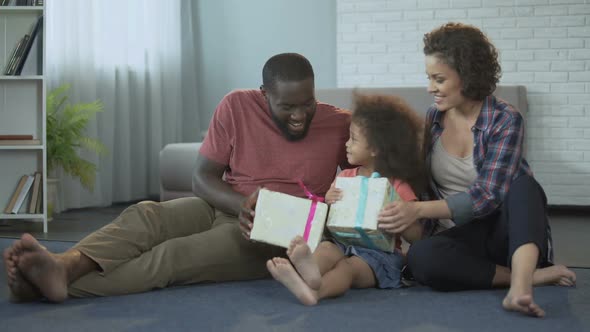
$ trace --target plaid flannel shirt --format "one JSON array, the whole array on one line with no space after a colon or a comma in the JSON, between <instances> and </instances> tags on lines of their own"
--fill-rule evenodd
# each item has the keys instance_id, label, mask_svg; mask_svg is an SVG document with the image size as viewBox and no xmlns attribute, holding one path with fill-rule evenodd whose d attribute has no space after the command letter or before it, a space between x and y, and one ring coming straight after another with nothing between
<instances>
[{"instance_id":1,"label":"plaid flannel shirt","mask_svg":"<svg viewBox=\"0 0 590 332\"><path fill-rule=\"evenodd\" d=\"M477 178L467 191L446 197L445 199L451 211L452 217L456 225L464 224L474 219L484 217L494 212L503 202L513 180L524 174L533 175L529 165L523 156L524 125L522 115L511 105L505 101L494 96L488 96L484 100L481 112L472 130L474 137L473 161L478 174ZM435 142L439 139L444 129L442 125L442 113L433 105L428 109L426 124L430 126L431 140L428 145L427 164L430 168L432 150ZM552 263L554 258L552 237L550 225L547 223L547 240L548 250L544 261ZM432 178L431 186L438 200L442 198ZM427 223L431 227L430 234L436 229L434 219Z\"/></svg>"},{"instance_id":2,"label":"plaid flannel shirt","mask_svg":"<svg viewBox=\"0 0 590 332\"><path fill-rule=\"evenodd\" d=\"M489 96L484 99L480 115L472 129L474 141L473 160L478 176L474 183L464 192L445 197L454 221L458 225L466 223L476 218L480 218L488 215L495 211L502 203L508 191L513 180L524 174L532 175L532 171L523 156L524 122L522 115L510 104L494 96ZM442 114L433 104L427 112L427 124L430 128L432 138L428 148L427 162L430 166L431 155L434 144L440 137L444 129L442 121ZM432 189L440 200L441 198L435 184L431 183Z\"/></svg>"}]
</instances>

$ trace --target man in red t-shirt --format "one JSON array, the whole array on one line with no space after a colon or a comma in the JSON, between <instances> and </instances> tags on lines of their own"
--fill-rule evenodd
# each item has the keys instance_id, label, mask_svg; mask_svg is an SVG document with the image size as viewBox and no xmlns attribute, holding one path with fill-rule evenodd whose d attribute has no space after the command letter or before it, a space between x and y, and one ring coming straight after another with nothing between
<instances>
[{"instance_id":1,"label":"man in red t-shirt","mask_svg":"<svg viewBox=\"0 0 590 332\"><path fill-rule=\"evenodd\" d=\"M285 255L285 249L250 241L249 236L258 187L264 187L304 198L304 193L297 183L301 179L311 191L324 196L335 176L337 167L347 168L345 145L349 135L350 113L315 100L313 70L308 60L299 54L287 53L274 56L267 61L263 69L263 84L259 90L234 91L224 97L216 110L198 156L193 181L193 190L197 197L183 198L165 202L142 202L128 208L110 224L93 233L62 254L52 254L27 233L5 251L4 257L12 299L18 301L33 300L42 297L54 302L64 301L67 297L102 296L135 293L163 287L209 281L245 280L267 277L266 261L272 257Z\"/></svg>"}]
</instances>

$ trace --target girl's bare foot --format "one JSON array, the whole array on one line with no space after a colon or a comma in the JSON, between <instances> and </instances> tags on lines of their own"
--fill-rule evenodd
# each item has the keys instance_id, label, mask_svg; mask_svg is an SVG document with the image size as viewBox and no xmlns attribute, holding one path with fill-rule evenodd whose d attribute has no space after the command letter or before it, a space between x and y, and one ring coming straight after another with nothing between
<instances>
[{"instance_id":1,"label":"girl's bare foot","mask_svg":"<svg viewBox=\"0 0 590 332\"><path fill-rule=\"evenodd\" d=\"M565 266L563 265L554 265L552 266L535 270L533 277L533 282L534 286L545 285L575 286L576 280L576 274Z\"/></svg>"},{"instance_id":2,"label":"girl's bare foot","mask_svg":"<svg viewBox=\"0 0 590 332\"><path fill-rule=\"evenodd\" d=\"M295 270L291 264L287 259L277 257L267 261L267 267L273 278L282 284L293 294L294 294L301 303L309 306L317 304L318 301L317 292L311 289L303 280Z\"/></svg>"},{"instance_id":3,"label":"girl's bare foot","mask_svg":"<svg viewBox=\"0 0 590 332\"><path fill-rule=\"evenodd\" d=\"M67 275L65 266L47 250L39 244L37 240L28 234L24 234L21 238L22 249L24 249L18 260L18 269L33 286L39 289L40 293L50 301L55 302L63 302L67 297Z\"/></svg>"},{"instance_id":4,"label":"girl's bare foot","mask_svg":"<svg viewBox=\"0 0 590 332\"><path fill-rule=\"evenodd\" d=\"M535 303L531 294L518 294L520 295L512 294L512 289L504 299L502 304L505 310L511 311L515 311L520 312L527 315L535 317L544 317L546 312L542 309Z\"/></svg>"},{"instance_id":5,"label":"girl's bare foot","mask_svg":"<svg viewBox=\"0 0 590 332\"><path fill-rule=\"evenodd\" d=\"M301 277L312 290L319 290L321 283L321 276L319 268L314 259L310 249L304 239L300 236L296 236L291 242L287 252L287 254L291 262Z\"/></svg>"},{"instance_id":6,"label":"girl's bare foot","mask_svg":"<svg viewBox=\"0 0 590 332\"><path fill-rule=\"evenodd\" d=\"M3 253L3 258L7 275L7 282L10 292L9 301L17 303L24 302L28 302L40 299L42 296L39 291L29 281L25 279L22 273L18 268L18 262L20 254L22 254L22 245L20 240L18 240L10 247L5 249Z\"/></svg>"}]
</instances>

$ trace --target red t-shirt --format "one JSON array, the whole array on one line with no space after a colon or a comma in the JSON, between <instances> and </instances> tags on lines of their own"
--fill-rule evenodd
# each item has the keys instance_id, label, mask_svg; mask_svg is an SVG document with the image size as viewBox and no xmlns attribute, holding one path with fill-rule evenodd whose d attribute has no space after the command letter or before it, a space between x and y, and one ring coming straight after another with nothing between
<instances>
[{"instance_id":1,"label":"red t-shirt","mask_svg":"<svg viewBox=\"0 0 590 332\"><path fill-rule=\"evenodd\" d=\"M286 193L294 196L305 197L304 192L297 182L300 178L311 192L320 196L324 196L335 176L338 165L344 168L350 167L346 160L345 143L348 139L351 113L319 102L306 137L298 141L288 141L272 119L268 104L259 90L236 90L225 96L218 106L213 116L207 133L199 152L208 159L227 166L225 181L233 186L234 191L248 195L261 185L270 190Z\"/></svg>"},{"instance_id":2,"label":"red t-shirt","mask_svg":"<svg viewBox=\"0 0 590 332\"><path fill-rule=\"evenodd\" d=\"M403 201L413 201L418 200L410 185L400 180L390 178L389 181L392 185L394 189L399 196ZM355 168L342 170L338 175L338 177L354 177L358 175L359 167ZM400 235L396 235L395 240L395 249L401 250L402 243ZM331 186L335 186L335 182Z\"/></svg>"}]
</instances>

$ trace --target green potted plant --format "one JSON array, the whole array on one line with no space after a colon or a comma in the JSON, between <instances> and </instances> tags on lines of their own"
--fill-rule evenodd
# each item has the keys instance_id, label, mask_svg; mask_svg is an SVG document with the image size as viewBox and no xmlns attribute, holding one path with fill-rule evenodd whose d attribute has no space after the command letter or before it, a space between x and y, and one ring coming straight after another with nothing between
<instances>
[{"instance_id":1,"label":"green potted plant","mask_svg":"<svg viewBox=\"0 0 590 332\"><path fill-rule=\"evenodd\" d=\"M96 173L96 165L80 157L79 150L84 149L94 152L100 155L106 153L106 148L100 141L86 136L85 131L88 122L99 112L103 112L103 103L99 100L89 103L81 103L73 104L69 103L67 93L71 85L65 84L47 93L46 102L47 122L46 129L48 185L48 216L51 216L54 208L60 209L57 203L57 182L56 175L59 168L65 173L79 179L83 187L91 191L94 189ZM56 195L55 197L49 197L51 195Z\"/></svg>"}]
</instances>

